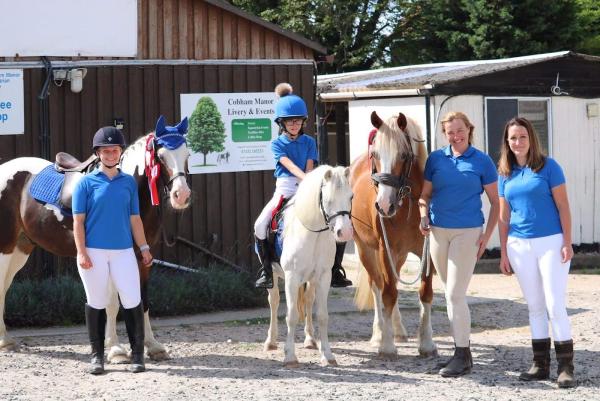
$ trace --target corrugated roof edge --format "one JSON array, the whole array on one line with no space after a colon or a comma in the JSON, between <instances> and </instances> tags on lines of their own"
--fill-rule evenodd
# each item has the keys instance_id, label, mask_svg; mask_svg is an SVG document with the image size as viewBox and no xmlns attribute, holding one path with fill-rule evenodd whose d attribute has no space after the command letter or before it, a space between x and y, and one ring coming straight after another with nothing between
<instances>
[{"instance_id":1,"label":"corrugated roof edge","mask_svg":"<svg viewBox=\"0 0 600 401\"><path fill-rule=\"evenodd\" d=\"M325 75L318 76L317 80L319 93L330 93L352 91L373 90L373 88L359 85L360 80L364 80L372 83L377 80L377 76L385 74L385 80L390 82L390 76L395 72L401 73L401 71L411 69L430 69L444 67L468 67L484 65L487 66L498 64L498 68L468 75L471 77L488 74L494 72L505 70L518 66L528 65L558 59L570 57L583 59L589 61L600 62L600 57L578 53L571 51L556 52L502 59L462 61L454 62L413 65L354 72ZM399 83L393 86L398 88L419 87L424 83L413 83L408 85ZM449 82L442 79L435 83ZM353 81L354 85L348 83Z\"/></svg>"}]
</instances>

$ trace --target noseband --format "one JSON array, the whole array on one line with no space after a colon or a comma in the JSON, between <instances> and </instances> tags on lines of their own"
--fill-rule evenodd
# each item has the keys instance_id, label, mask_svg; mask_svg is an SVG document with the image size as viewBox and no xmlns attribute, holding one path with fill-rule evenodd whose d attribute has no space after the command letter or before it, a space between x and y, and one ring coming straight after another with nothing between
<instances>
[{"instance_id":1,"label":"noseband","mask_svg":"<svg viewBox=\"0 0 600 401\"><path fill-rule=\"evenodd\" d=\"M403 199L411 195L412 188L411 188L409 179L414 162L416 158L411 145L409 154L404 153L400 160L404 162L402 170L400 175L396 175L388 173L378 173L376 167L374 158L369 151L369 157L371 160L371 178L376 188L377 188L379 184L390 186L397 189L397 191L395 203L400 205ZM369 147L371 146L375 138L376 130L373 130L369 137ZM408 135L409 145L412 139Z\"/></svg>"}]
</instances>

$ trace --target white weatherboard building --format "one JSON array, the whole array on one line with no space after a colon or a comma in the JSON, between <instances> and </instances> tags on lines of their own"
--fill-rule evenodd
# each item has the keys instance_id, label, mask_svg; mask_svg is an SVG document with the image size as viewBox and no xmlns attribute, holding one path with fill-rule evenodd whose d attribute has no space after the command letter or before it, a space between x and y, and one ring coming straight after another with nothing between
<instances>
[{"instance_id":1,"label":"white weatherboard building","mask_svg":"<svg viewBox=\"0 0 600 401\"><path fill-rule=\"evenodd\" d=\"M475 146L497 160L505 121L516 115L527 118L534 123L547 154L557 160L564 169L571 206L574 244L600 244L600 141L600 58L566 51L562 52L496 60L457 62L409 66L322 76L318 76L318 95L321 102L347 102L350 161L366 150L368 134L371 129L370 114L375 109L382 117L401 112L419 121L430 149L437 149L446 145L438 123L444 114L450 111L461 111L467 114L475 126ZM488 248L499 248L497 233L489 243ZM488 205L484 200L486 217Z\"/></svg>"}]
</instances>

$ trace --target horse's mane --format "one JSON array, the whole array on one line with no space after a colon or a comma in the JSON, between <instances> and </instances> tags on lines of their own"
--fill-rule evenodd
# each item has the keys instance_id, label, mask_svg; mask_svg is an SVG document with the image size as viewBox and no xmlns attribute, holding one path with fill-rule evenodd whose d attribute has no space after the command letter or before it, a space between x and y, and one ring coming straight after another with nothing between
<instances>
[{"instance_id":1,"label":"horse's mane","mask_svg":"<svg viewBox=\"0 0 600 401\"><path fill-rule=\"evenodd\" d=\"M121 162L121 166L123 171L128 174L134 175L137 167L138 175L143 175L145 166L145 153L146 139L149 134L140 137L127 147L123 153Z\"/></svg>"},{"instance_id":2,"label":"horse's mane","mask_svg":"<svg viewBox=\"0 0 600 401\"><path fill-rule=\"evenodd\" d=\"M292 201L294 205L286 211L285 218L285 229L284 237L294 224L289 224L292 220L296 219L300 220L305 227L314 230L319 230L325 228L325 224L318 205L321 186L325 173L331 169L334 173L332 176L332 180L338 179L335 169L327 165L323 165L308 173L300 183L296 193ZM335 184L335 188L341 186L341 182Z\"/></svg>"},{"instance_id":3,"label":"horse's mane","mask_svg":"<svg viewBox=\"0 0 600 401\"><path fill-rule=\"evenodd\" d=\"M385 121L379 128L373 146L375 151L381 154L393 154L391 162L394 163L399 162L403 154L407 154L411 152L416 156L420 167L424 169L425 162L427 157L425 147L422 141L422 134L419 126L411 117L406 117L407 125L405 130L406 134L402 132L397 121L398 115L388 117Z\"/></svg>"}]
</instances>

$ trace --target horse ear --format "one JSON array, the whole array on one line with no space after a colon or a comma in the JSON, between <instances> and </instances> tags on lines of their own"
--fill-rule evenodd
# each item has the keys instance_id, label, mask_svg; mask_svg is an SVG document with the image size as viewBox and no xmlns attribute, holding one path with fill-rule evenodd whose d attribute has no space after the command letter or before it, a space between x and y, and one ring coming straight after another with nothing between
<instances>
[{"instance_id":1,"label":"horse ear","mask_svg":"<svg viewBox=\"0 0 600 401\"><path fill-rule=\"evenodd\" d=\"M349 179L350 173L350 167L346 167L344 170L344 176L348 179Z\"/></svg>"},{"instance_id":2,"label":"horse ear","mask_svg":"<svg viewBox=\"0 0 600 401\"><path fill-rule=\"evenodd\" d=\"M188 119L186 116L176 127L177 131L181 134L184 135L187 133L188 127Z\"/></svg>"},{"instance_id":3,"label":"horse ear","mask_svg":"<svg viewBox=\"0 0 600 401\"><path fill-rule=\"evenodd\" d=\"M407 120L406 116L402 113L400 111L397 121L399 127L403 132L406 128L407 124Z\"/></svg>"},{"instance_id":4,"label":"horse ear","mask_svg":"<svg viewBox=\"0 0 600 401\"><path fill-rule=\"evenodd\" d=\"M383 122L379 116L377 115L376 111L373 111L371 114L371 122L374 127L378 129L379 129Z\"/></svg>"},{"instance_id":5,"label":"horse ear","mask_svg":"<svg viewBox=\"0 0 600 401\"><path fill-rule=\"evenodd\" d=\"M166 123L165 118L162 114L158 119L156 124L155 133L157 137L165 131Z\"/></svg>"},{"instance_id":6,"label":"horse ear","mask_svg":"<svg viewBox=\"0 0 600 401\"><path fill-rule=\"evenodd\" d=\"M324 175L324 180L329 181L331 179L332 175L333 174L332 169L328 169L328 171L327 169Z\"/></svg>"}]
</instances>

